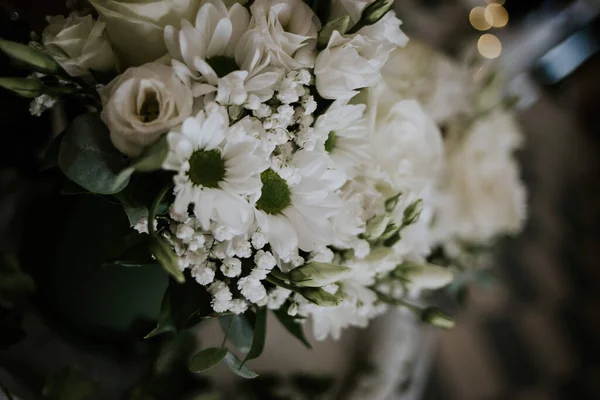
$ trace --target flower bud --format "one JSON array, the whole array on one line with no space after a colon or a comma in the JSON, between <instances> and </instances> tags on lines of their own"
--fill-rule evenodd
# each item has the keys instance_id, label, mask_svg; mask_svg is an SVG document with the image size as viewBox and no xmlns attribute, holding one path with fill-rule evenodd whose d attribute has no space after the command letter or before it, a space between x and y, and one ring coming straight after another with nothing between
<instances>
[{"instance_id":1,"label":"flower bud","mask_svg":"<svg viewBox=\"0 0 600 400\"><path fill-rule=\"evenodd\" d=\"M412 224L416 222L420 215L423 208L423 200L419 199L408 206L405 210L403 214L403 226L407 226Z\"/></svg>"},{"instance_id":2,"label":"flower bud","mask_svg":"<svg viewBox=\"0 0 600 400\"><path fill-rule=\"evenodd\" d=\"M372 218L367 222L365 231L364 235L365 239L370 240L375 240L381 237L381 236L385 231L391 219L389 215L386 214L382 215L376 216Z\"/></svg>"},{"instance_id":3,"label":"flower bud","mask_svg":"<svg viewBox=\"0 0 600 400\"><path fill-rule=\"evenodd\" d=\"M404 262L395 273L395 275L400 276L405 280L409 282L408 285L411 290L438 289L447 285L455 278L451 271L447 268L431 264L423 264Z\"/></svg>"},{"instance_id":4,"label":"flower bud","mask_svg":"<svg viewBox=\"0 0 600 400\"><path fill-rule=\"evenodd\" d=\"M24 78L0 78L0 87L10 90L19 95L23 97L30 98L34 98L44 93L44 86L38 79Z\"/></svg>"},{"instance_id":5,"label":"flower bud","mask_svg":"<svg viewBox=\"0 0 600 400\"><path fill-rule=\"evenodd\" d=\"M295 269L290 272L290 281L297 286L304 287L322 287L336 282L345 277L349 271L349 268L333 264L315 262L311 262Z\"/></svg>"},{"instance_id":6,"label":"flower bud","mask_svg":"<svg viewBox=\"0 0 600 400\"><path fill-rule=\"evenodd\" d=\"M422 321L429 323L434 326L438 328L445 329L450 329L455 326L455 322L453 318L449 315L436 308L431 307L422 311L421 316Z\"/></svg>"},{"instance_id":7,"label":"flower bud","mask_svg":"<svg viewBox=\"0 0 600 400\"><path fill-rule=\"evenodd\" d=\"M337 31L343 34L348 30L350 22L350 18L349 14L329 22L322 28L318 35L317 44L318 48L321 49L325 48L330 39L333 32Z\"/></svg>"},{"instance_id":8,"label":"flower bud","mask_svg":"<svg viewBox=\"0 0 600 400\"><path fill-rule=\"evenodd\" d=\"M32 70L43 73L50 74L54 74L60 71L60 66L54 59L45 53L39 50L29 46L15 42L0 39L0 50L12 59Z\"/></svg>"},{"instance_id":9,"label":"flower bud","mask_svg":"<svg viewBox=\"0 0 600 400\"><path fill-rule=\"evenodd\" d=\"M403 192L399 192L399 193L393 196L386 199L384 204L385 206L385 210L388 212L393 212L396 207L399 201L399 199Z\"/></svg>"},{"instance_id":10,"label":"flower bud","mask_svg":"<svg viewBox=\"0 0 600 400\"><path fill-rule=\"evenodd\" d=\"M332 307L336 306L340 304L344 297L341 291L336 292L336 294L332 294L328 292L321 288L303 288L299 293L304 297L311 302L320 306L327 307Z\"/></svg>"}]
</instances>

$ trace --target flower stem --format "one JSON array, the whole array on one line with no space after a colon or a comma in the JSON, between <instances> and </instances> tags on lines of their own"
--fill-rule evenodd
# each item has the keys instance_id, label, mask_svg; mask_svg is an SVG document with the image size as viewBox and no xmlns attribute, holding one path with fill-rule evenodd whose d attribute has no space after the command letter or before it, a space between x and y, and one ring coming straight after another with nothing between
<instances>
[{"instance_id":1,"label":"flower stem","mask_svg":"<svg viewBox=\"0 0 600 400\"><path fill-rule=\"evenodd\" d=\"M156 218L156 213L161 201L172 187L172 184L167 184L161 191L155 199L149 210L148 221L148 230L151 236L156 234L156 230L154 226L154 222Z\"/></svg>"}]
</instances>

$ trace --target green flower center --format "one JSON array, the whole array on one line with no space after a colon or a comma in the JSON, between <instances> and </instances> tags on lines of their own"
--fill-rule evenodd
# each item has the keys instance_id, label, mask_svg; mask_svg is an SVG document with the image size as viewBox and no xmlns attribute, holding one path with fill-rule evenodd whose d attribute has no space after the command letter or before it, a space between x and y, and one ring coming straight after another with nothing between
<instances>
[{"instance_id":1,"label":"green flower center","mask_svg":"<svg viewBox=\"0 0 600 400\"><path fill-rule=\"evenodd\" d=\"M324 145L326 153L330 153L335 147L337 139L336 135L334 131L330 131L328 135L328 137Z\"/></svg>"},{"instance_id":2,"label":"green flower center","mask_svg":"<svg viewBox=\"0 0 600 400\"><path fill-rule=\"evenodd\" d=\"M206 59L206 61L213 69L219 78L223 77L234 71L240 70L236 63L235 59L230 57L224 56L216 56L211 58Z\"/></svg>"},{"instance_id":3,"label":"green flower center","mask_svg":"<svg viewBox=\"0 0 600 400\"><path fill-rule=\"evenodd\" d=\"M256 205L257 208L268 214L276 214L282 211L291 204L291 193L286 181L279 176L276 172L271 169L268 169L261 173L261 179L263 186L261 196Z\"/></svg>"},{"instance_id":4,"label":"green flower center","mask_svg":"<svg viewBox=\"0 0 600 400\"><path fill-rule=\"evenodd\" d=\"M190 167L188 175L192 183L198 186L202 186L210 188L215 188L219 187L219 183L224 180L225 172L225 163L218 150L196 150L189 159Z\"/></svg>"},{"instance_id":5,"label":"green flower center","mask_svg":"<svg viewBox=\"0 0 600 400\"><path fill-rule=\"evenodd\" d=\"M159 117L160 110L160 106L158 100L157 93L153 91L148 93L147 93L139 111L139 116L141 121L145 123L151 122L155 120Z\"/></svg>"}]
</instances>

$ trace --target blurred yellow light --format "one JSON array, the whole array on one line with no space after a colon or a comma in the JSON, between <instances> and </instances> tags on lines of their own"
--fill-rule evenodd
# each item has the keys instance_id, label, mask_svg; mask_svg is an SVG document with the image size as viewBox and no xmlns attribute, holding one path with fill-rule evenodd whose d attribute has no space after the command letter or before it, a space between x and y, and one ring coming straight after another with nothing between
<instances>
[{"instance_id":1,"label":"blurred yellow light","mask_svg":"<svg viewBox=\"0 0 600 400\"><path fill-rule=\"evenodd\" d=\"M508 23L509 17L507 10L503 6L499 4L489 4L485 9L484 13L484 17L487 23L494 27L498 28L503 27Z\"/></svg>"},{"instance_id":2,"label":"blurred yellow light","mask_svg":"<svg viewBox=\"0 0 600 400\"><path fill-rule=\"evenodd\" d=\"M471 10L469 16L469 20L472 26L476 29L480 31L484 31L490 29L492 25L489 21L488 23L486 16L485 17L486 8L482 7L476 7Z\"/></svg>"},{"instance_id":3,"label":"blurred yellow light","mask_svg":"<svg viewBox=\"0 0 600 400\"><path fill-rule=\"evenodd\" d=\"M489 34L485 34L480 37L477 46L478 50L481 55L486 58L490 59L494 59L500 56L502 50L502 46L500 41L495 35Z\"/></svg>"}]
</instances>

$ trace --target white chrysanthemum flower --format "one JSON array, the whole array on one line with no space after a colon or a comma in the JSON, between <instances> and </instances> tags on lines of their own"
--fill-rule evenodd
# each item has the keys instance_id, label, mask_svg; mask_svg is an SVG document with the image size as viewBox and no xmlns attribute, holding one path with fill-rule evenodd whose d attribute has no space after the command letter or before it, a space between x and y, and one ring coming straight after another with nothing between
<instances>
[{"instance_id":1,"label":"white chrysanthemum flower","mask_svg":"<svg viewBox=\"0 0 600 400\"><path fill-rule=\"evenodd\" d=\"M246 8L235 2L229 10L221 0L207 0L199 9L194 26L190 22L183 20L180 31L172 26L166 26L164 33L165 42L170 54L174 58L173 65L180 78L191 85L195 98L211 93L216 96L216 100L222 104L243 105L249 94L256 96L263 102L272 96L274 87L280 76L280 72L269 66L269 56L263 54L261 43L258 33L250 29L250 14Z\"/></svg>"},{"instance_id":2,"label":"white chrysanthemum flower","mask_svg":"<svg viewBox=\"0 0 600 400\"><path fill-rule=\"evenodd\" d=\"M342 101L336 101L326 112L317 119L314 125L314 129L320 139L319 144L328 154L337 169L343 171L348 179L353 178L370 159L370 145L367 119L363 117L365 105L349 105Z\"/></svg>"},{"instance_id":3,"label":"white chrysanthemum flower","mask_svg":"<svg viewBox=\"0 0 600 400\"><path fill-rule=\"evenodd\" d=\"M189 205L193 205L193 210L203 229L210 230L212 221L218 223L214 235L221 234L223 237L246 233L253 221L252 207L247 198L256 198L260 192L261 186L260 173L268 167L268 161L256 152L259 142L250 138L245 141L234 142L227 140L228 118L221 107L211 107L205 111L201 111L197 116L186 119L178 131L173 131L168 134L169 153L162 168L179 172L174 178L175 186L175 200L171 212L176 215L187 215Z\"/></svg>"},{"instance_id":4,"label":"white chrysanthemum flower","mask_svg":"<svg viewBox=\"0 0 600 400\"><path fill-rule=\"evenodd\" d=\"M290 164L297 169L299 183L295 185L290 185L279 175L271 169L264 171L261 175L263 186L261 196L256 204L255 214L257 223L262 231L268 238L272 248L280 258L288 258L294 254L297 248L307 251L333 243L334 238L334 231L330 220L338 211L341 204L340 198L333 191L330 183L322 176L327 172L328 158L325 153L315 151L311 152L301 150L294 154Z\"/></svg>"},{"instance_id":5,"label":"white chrysanthemum flower","mask_svg":"<svg viewBox=\"0 0 600 400\"><path fill-rule=\"evenodd\" d=\"M260 33L262 44L268 53L272 55L272 63L290 70L312 67L314 63L316 39L322 24L309 6L301 0L257 0L250 6L256 30Z\"/></svg>"}]
</instances>

